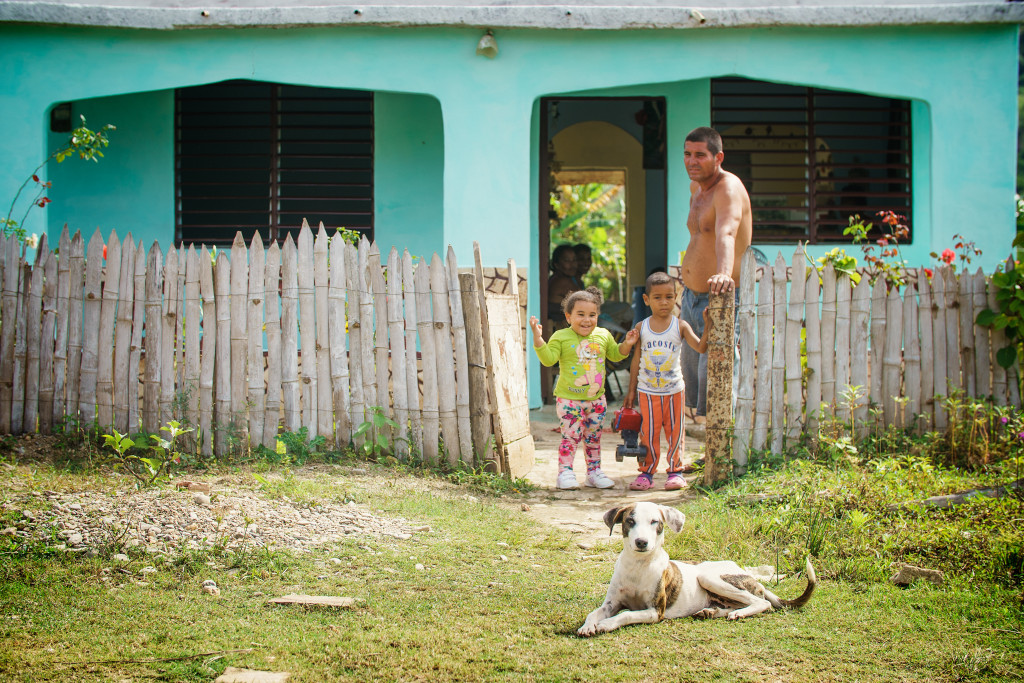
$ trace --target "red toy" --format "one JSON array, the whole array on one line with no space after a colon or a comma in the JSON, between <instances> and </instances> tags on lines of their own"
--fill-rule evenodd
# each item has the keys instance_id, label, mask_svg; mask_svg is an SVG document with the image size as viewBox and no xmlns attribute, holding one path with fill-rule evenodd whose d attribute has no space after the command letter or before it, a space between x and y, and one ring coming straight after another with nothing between
<instances>
[{"instance_id":1,"label":"red toy","mask_svg":"<svg viewBox=\"0 0 1024 683\"><path fill-rule=\"evenodd\" d=\"M642 425L642 415L638 411L628 408L622 408L614 412L612 426L613 431L621 432L623 437L623 443L616 447L615 458L617 462L622 462L625 456L641 458L646 456L648 449L639 443L639 435Z\"/></svg>"}]
</instances>

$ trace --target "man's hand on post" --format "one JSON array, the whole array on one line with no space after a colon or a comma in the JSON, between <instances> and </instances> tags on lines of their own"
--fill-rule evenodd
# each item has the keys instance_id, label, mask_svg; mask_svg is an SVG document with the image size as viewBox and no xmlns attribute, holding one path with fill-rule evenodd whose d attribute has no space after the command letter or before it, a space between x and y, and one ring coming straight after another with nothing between
<instances>
[{"instance_id":1,"label":"man's hand on post","mask_svg":"<svg viewBox=\"0 0 1024 683\"><path fill-rule=\"evenodd\" d=\"M711 276L708 280L709 292L712 294L719 294L733 291L735 284L733 280L729 275L718 273Z\"/></svg>"}]
</instances>

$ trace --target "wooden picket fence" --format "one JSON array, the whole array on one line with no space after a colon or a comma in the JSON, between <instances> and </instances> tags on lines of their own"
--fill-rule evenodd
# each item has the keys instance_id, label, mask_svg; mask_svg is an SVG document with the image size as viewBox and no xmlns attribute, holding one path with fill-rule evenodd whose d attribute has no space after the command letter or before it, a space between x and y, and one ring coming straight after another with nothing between
<instances>
[{"instance_id":1,"label":"wooden picket fence","mask_svg":"<svg viewBox=\"0 0 1024 683\"><path fill-rule=\"evenodd\" d=\"M757 268L750 250L743 256L737 319L740 352L739 379L735 404L733 453L737 465L744 467L749 449L768 449L777 454L805 433L817 434L821 420L835 418L854 427L859 438L874 426L895 426L911 430L946 429L947 417L941 398L957 390L970 397L990 397L998 405L1021 406L1020 382L1016 368L1004 369L995 361L996 352L1007 344L1004 332L975 325L976 314L985 308L998 309L990 278L981 271L956 273L949 266L935 269L931 278L916 270L916 278L901 289L887 287L882 277L873 284L864 276L857 285L828 265L820 275L808 264L803 249L798 246L788 267L780 252L774 264ZM806 373L801 360L801 335L805 336Z\"/></svg>"},{"instance_id":2,"label":"wooden picket fence","mask_svg":"<svg viewBox=\"0 0 1024 683\"><path fill-rule=\"evenodd\" d=\"M463 303L483 310L485 283L478 257L474 277L461 277L453 250L416 263L409 253L392 249L383 268L378 248L363 238L357 246L329 236L322 224L316 234L304 223L298 237L265 247L257 234L248 247L239 233L229 252L192 246L161 250L156 242L147 251L129 235L122 242L113 231L105 242L97 229L86 245L80 232L71 237L65 228L55 254L42 238L34 266L24 262L14 236L0 242L0 434L47 433L68 420L126 433L157 432L172 418L195 426L196 448L205 455L227 454L231 435L274 449L279 429L296 432L305 427L310 438L320 435L329 443L349 445L357 429L379 409L400 426L393 437L400 455L417 454L428 462L481 464L491 433L490 415L477 404L471 416L470 395L487 406L488 388L471 387L467 348L484 349L479 310L471 311L477 324L467 331ZM515 306L519 306L514 264L509 262Z\"/></svg>"}]
</instances>

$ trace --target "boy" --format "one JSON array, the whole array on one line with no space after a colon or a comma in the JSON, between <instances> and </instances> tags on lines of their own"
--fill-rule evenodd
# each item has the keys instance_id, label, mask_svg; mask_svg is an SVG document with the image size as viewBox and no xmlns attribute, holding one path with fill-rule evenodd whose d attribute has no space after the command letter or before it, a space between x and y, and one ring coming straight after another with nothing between
<instances>
[{"instance_id":1,"label":"boy","mask_svg":"<svg viewBox=\"0 0 1024 683\"><path fill-rule=\"evenodd\" d=\"M672 316L672 311L675 300L675 285L671 277L662 272L655 272L648 277L643 300L653 313L634 328L639 335L638 350L633 357L628 391L623 403L624 408L632 408L635 400L642 415L641 442L647 447L647 455L639 467L640 473L630 486L631 490L647 490L653 487L653 475L660 461L660 432L664 427L668 442L666 490L677 490L687 486L682 474L681 457L684 437L682 410L685 389L680 364L680 356L684 339L696 352L706 353L711 323L707 310L703 312L704 328L703 334L699 339L688 323Z\"/></svg>"}]
</instances>

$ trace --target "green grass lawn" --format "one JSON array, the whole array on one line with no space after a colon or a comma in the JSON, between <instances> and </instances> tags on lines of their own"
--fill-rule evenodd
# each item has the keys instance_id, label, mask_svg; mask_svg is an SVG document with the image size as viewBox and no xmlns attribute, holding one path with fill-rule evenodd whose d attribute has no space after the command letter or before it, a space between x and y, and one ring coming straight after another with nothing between
<instances>
[{"instance_id":1,"label":"green grass lawn","mask_svg":"<svg viewBox=\"0 0 1024 683\"><path fill-rule=\"evenodd\" d=\"M1023 513L996 500L943 516L915 509L889 513L888 503L914 499L926 488L953 488L967 482L943 473L900 475L874 469L840 471L797 463L770 474L751 476L681 507L689 519L681 534L670 534L667 546L675 560L734 559L744 564L800 565L810 544L821 584L806 609L766 614L740 622L680 620L629 627L590 639L576 638L575 631L604 595L622 539L617 534L595 548L580 549L570 533L527 519L514 495L493 497L428 478L417 478L381 468L378 486L356 486L342 474L322 473L300 480L267 473L264 494L314 501L353 497L363 506L432 527L409 540L364 538L299 555L263 550L231 555L209 551L158 564L139 553L120 572L109 558L74 556L0 537L0 678L7 681L98 680L212 681L227 666L291 672L293 681L1003 681L1024 679L1021 587L1000 575L1000 565L974 559L982 534L991 553L1020 542ZM31 476L34 487L70 489L99 484L95 476L20 467L0 473L0 492ZM901 590L886 581L894 560L914 561L947 571L946 585L917 584ZM349 596L360 600L351 610L268 605L267 599L288 593ZM785 502L737 506L735 497L753 492L782 492ZM771 588L782 597L796 597L805 585L800 575ZM213 597L200 591L203 579L216 580L222 594ZM4 509L0 526L7 526L17 511ZM139 574L145 565L156 566L156 573Z\"/></svg>"}]
</instances>

